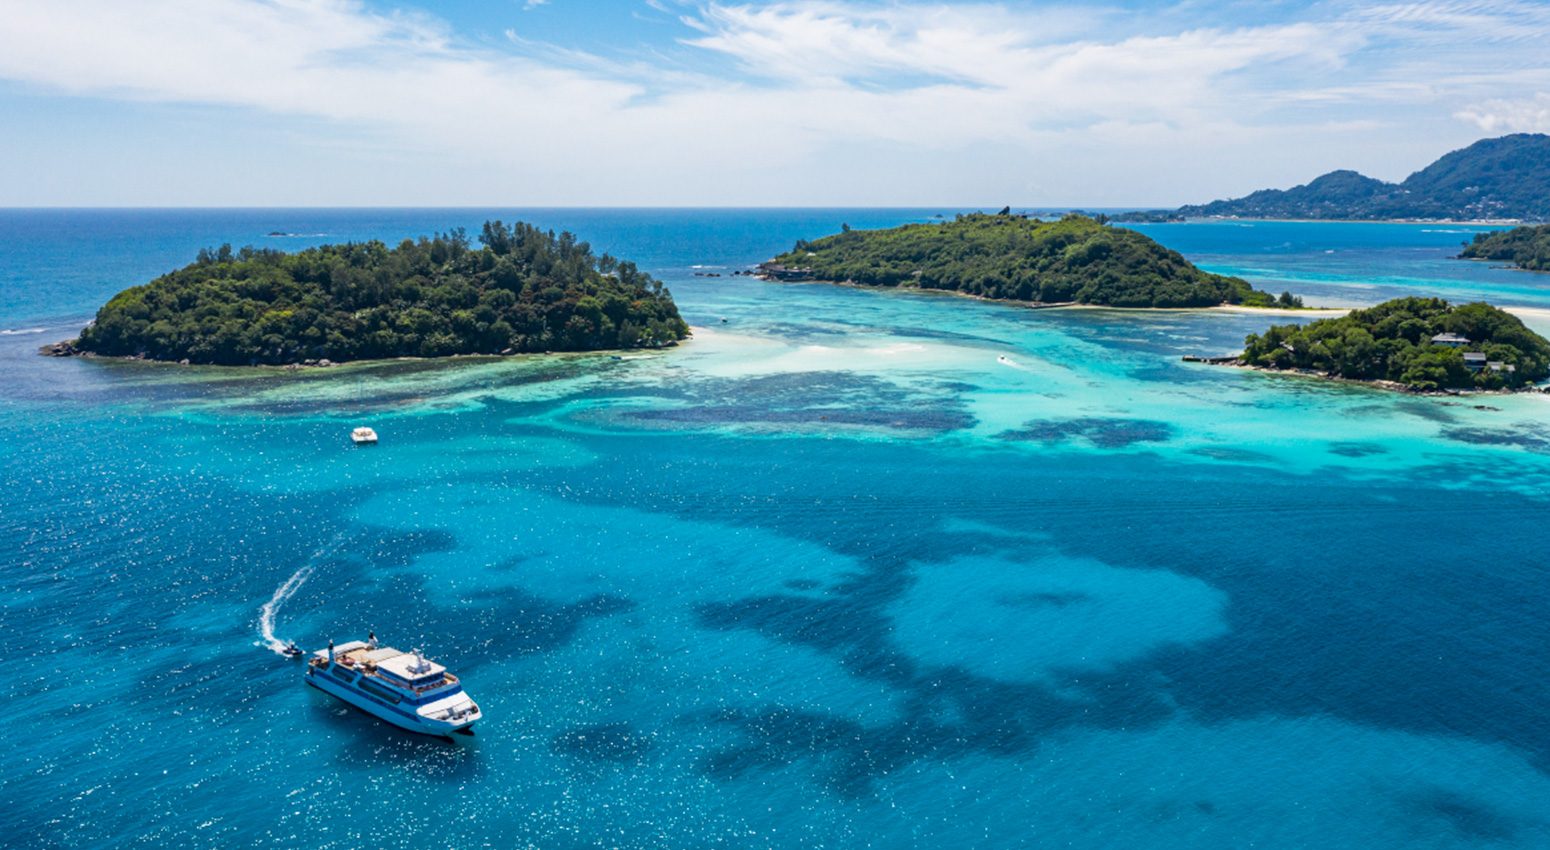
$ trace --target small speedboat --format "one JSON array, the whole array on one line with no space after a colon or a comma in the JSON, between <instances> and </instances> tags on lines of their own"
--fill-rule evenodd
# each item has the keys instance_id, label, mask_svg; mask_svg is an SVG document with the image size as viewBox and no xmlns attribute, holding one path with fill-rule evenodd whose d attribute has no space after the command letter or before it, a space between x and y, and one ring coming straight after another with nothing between
<instances>
[{"instance_id":1,"label":"small speedboat","mask_svg":"<svg viewBox=\"0 0 1550 850\"><path fill-rule=\"evenodd\" d=\"M356 445L375 445L378 441L378 435L371 427L356 427L351 433L351 440Z\"/></svg>"},{"instance_id":2,"label":"small speedboat","mask_svg":"<svg viewBox=\"0 0 1550 850\"><path fill-rule=\"evenodd\" d=\"M294 641L290 641L281 651L282 654L293 660L302 658L306 652L300 648Z\"/></svg>"}]
</instances>

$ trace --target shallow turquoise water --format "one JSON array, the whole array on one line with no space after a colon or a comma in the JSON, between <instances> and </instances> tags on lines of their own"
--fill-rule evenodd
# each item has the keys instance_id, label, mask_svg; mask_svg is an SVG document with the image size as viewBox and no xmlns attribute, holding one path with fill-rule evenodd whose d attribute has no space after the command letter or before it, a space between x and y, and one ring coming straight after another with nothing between
<instances>
[{"instance_id":1,"label":"shallow turquoise water","mask_svg":"<svg viewBox=\"0 0 1550 850\"><path fill-rule=\"evenodd\" d=\"M936 210L495 212L571 229L665 278L698 333L670 352L370 365L289 374L35 358L38 342L68 335L104 297L220 241L293 244L476 226L485 211L0 212L0 403L0 637L13 730L0 822L10 846L1077 847L1542 847L1550 845L1550 627L1542 539L1550 475L1549 397L1427 398L1179 363L1180 353L1229 351L1268 317L1210 312L1035 311L934 296L693 276L754 263L803 236L930 217ZM1151 226L1148 233L1203 263L1327 303L1359 304L1410 291L1550 308L1539 277L1446 259L1462 236L1426 226L1224 223ZM460 673L488 715L476 738L447 743L402 734L300 685L297 668L262 646L260 609L298 571L305 579L276 612L276 633L312 646L374 630L395 645L419 645ZM344 435L365 420L383 436L376 450L352 450Z\"/></svg>"},{"instance_id":2,"label":"shallow turquoise water","mask_svg":"<svg viewBox=\"0 0 1550 850\"><path fill-rule=\"evenodd\" d=\"M1514 271L1497 264L1455 260L1458 250L1478 233L1500 228L1473 225L1246 221L1198 221L1186 223L1135 226L1210 270L1249 278L1262 288L1276 292L1289 289L1303 295L1309 305L1358 306L1421 292L1459 302L1485 300L1502 306L1543 307L1550 303L1550 279L1546 275Z\"/></svg>"}]
</instances>

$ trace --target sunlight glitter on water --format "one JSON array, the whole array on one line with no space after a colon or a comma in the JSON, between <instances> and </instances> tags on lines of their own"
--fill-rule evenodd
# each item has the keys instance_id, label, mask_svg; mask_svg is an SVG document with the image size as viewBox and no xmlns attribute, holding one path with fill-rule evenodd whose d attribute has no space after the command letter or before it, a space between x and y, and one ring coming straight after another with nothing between
<instances>
[{"instance_id":1,"label":"sunlight glitter on water","mask_svg":"<svg viewBox=\"0 0 1550 850\"><path fill-rule=\"evenodd\" d=\"M1038 311L928 295L738 281L668 280L698 334L678 349L623 354L367 364L289 374L35 358L34 340L0 339L0 532L7 588L0 647L22 672L5 683L16 745L4 784L30 789L5 815L20 845L421 846L429 829L448 845L1080 847L1542 847L1550 843L1544 711L1550 648L1539 537L1550 481L1544 396L1437 399L1179 362L1181 354L1227 352L1274 317L1217 311ZM460 673L488 715L477 736L454 744L404 736L299 685L295 667L252 644L268 600L275 634L312 648L365 633L425 647ZM1432 259L1372 247L1369 231L1320 230L1312 255L1238 250L1253 233L1296 241L1271 226L1151 231L1216 242L1210 253L1292 280L1333 246L1340 261L1382 265L1386 281L1424 280ZM600 212L598 244L698 246L645 259L652 268L748 264L773 250L704 223ZM402 820L340 817L340 805L365 793ZM346 434L365 421L383 436L375 450L353 449ZM295 232L356 232L334 221L286 223ZM1355 301L1365 290L1330 273L1323 282ZM52 326L41 313L5 317L6 327ZM798 239L812 216L775 219ZM1472 265L1467 280L1508 283Z\"/></svg>"}]
</instances>

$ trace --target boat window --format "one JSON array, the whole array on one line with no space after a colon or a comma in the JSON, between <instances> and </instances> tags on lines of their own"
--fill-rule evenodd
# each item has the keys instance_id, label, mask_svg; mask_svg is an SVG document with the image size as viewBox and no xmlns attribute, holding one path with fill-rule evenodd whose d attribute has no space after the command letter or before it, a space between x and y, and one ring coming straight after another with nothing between
<instances>
[{"instance_id":1,"label":"boat window","mask_svg":"<svg viewBox=\"0 0 1550 850\"><path fill-rule=\"evenodd\" d=\"M360 684L360 688L364 691L381 699L389 701L396 704L402 700L402 696L391 691L389 689L369 680L363 680Z\"/></svg>"}]
</instances>

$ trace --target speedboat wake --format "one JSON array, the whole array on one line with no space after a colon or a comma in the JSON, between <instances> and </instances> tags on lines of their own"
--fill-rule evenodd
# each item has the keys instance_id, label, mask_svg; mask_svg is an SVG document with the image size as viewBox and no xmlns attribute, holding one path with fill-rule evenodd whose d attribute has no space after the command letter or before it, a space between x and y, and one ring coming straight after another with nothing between
<instances>
[{"instance_id":1,"label":"speedboat wake","mask_svg":"<svg viewBox=\"0 0 1550 850\"><path fill-rule=\"evenodd\" d=\"M309 564L298 569L277 588L271 598L260 607L259 626L263 644L272 651L280 655L290 657L294 655L292 651L293 642L280 640L274 632L276 617L282 605L298 591L313 571L313 567Z\"/></svg>"}]
</instances>

